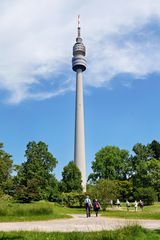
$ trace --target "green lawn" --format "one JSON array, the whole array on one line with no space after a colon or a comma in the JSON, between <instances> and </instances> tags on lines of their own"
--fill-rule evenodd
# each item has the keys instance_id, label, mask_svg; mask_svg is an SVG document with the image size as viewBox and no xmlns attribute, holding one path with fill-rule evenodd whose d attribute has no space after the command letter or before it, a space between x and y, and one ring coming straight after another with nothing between
<instances>
[{"instance_id":1,"label":"green lawn","mask_svg":"<svg viewBox=\"0 0 160 240\"><path fill-rule=\"evenodd\" d=\"M3 232L0 232L0 240L94 240L127 240L160 240L160 232L158 231L154 231L146 230L138 226L134 226L130 227L126 227L122 229L114 231L106 231L98 232L82 233L78 232L68 233L53 233L27 232L11 232L7 233Z\"/></svg>"},{"instance_id":2,"label":"green lawn","mask_svg":"<svg viewBox=\"0 0 160 240\"><path fill-rule=\"evenodd\" d=\"M122 218L133 219L155 219L160 220L160 203L156 203L153 205L149 206L145 206L143 211L140 211L142 210L138 208L138 210L139 211L135 212L132 206L128 212L126 209L125 204L122 204L122 207L118 209L117 207L109 208L108 208L106 212L101 212L103 216L114 217Z\"/></svg>"},{"instance_id":3,"label":"green lawn","mask_svg":"<svg viewBox=\"0 0 160 240\"><path fill-rule=\"evenodd\" d=\"M26 204L19 203L13 202L7 202L3 201L5 202L0 202L0 222L13 221L24 221L43 220L53 219L64 218L69 218L68 211L63 207L57 206L53 203L45 202L37 202Z\"/></svg>"},{"instance_id":4,"label":"green lawn","mask_svg":"<svg viewBox=\"0 0 160 240\"><path fill-rule=\"evenodd\" d=\"M0 222L13 221L26 221L41 220L45 220L63 218L67 218L71 217L70 214L74 214L77 213L81 214L85 214L85 210L83 207L82 209L78 208L70 208L62 207L57 204L43 201L31 203L29 204L24 204L15 202L11 202L3 201L4 202L0 202ZM116 207L114 207L111 209L108 208L106 212L100 211L100 214L104 216L111 217L127 218L142 219L160 219L160 203L156 203L155 205L149 206L144 207L144 211L142 213L139 209L138 212L135 212L131 209L128 213L125 208L124 204L118 211Z\"/></svg>"}]
</instances>

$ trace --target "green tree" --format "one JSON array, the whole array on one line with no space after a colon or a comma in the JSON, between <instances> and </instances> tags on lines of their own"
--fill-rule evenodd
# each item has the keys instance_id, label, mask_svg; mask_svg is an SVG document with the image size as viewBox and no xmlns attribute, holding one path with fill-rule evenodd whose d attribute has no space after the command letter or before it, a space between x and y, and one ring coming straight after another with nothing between
<instances>
[{"instance_id":1,"label":"green tree","mask_svg":"<svg viewBox=\"0 0 160 240\"><path fill-rule=\"evenodd\" d=\"M132 176L134 184L135 184L142 187L148 186L150 183L150 178L148 174L149 166L150 162L153 158L153 152L150 146L148 145L146 146L139 143L135 145L134 144L133 151L135 153L134 156L131 156L130 161L132 172Z\"/></svg>"},{"instance_id":2,"label":"green tree","mask_svg":"<svg viewBox=\"0 0 160 240\"><path fill-rule=\"evenodd\" d=\"M71 162L69 162L67 166L64 167L62 174L62 179L60 183L60 190L63 192L69 193L70 192L82 192L82 180L81 173L79 169L72 160Z\"/></svg>"},{"instance_id":3,"label":"green tree","mask_svg":"<svg viewBox=\"0 0 160 240\"><path fill-rule=\"evenodd\" d=\"M96 153L95 158L95 159L92 163L92 167L93 173L90 174L88 180L89 180L94 183L98 180L100 179L117 180L124 180L127 178L128 168L128 163L129 155L128 151L122 149L122 150L115 146L106 146Z\"/></svg>"},{"instance_id":4,"label":"green tree","mask_svg":"<svg viewBox=\"0 0 160 240\"><path fill-rule=\"evenodd\" d=\"M135 192L134 193L134 199L140 201L138 200L142 200L143 201L145 205L150 205L154 203L154 201L158 200L157 199L157 195L153 188L151 187L147 187L143 188L137 188Z\"/></svg>"},{"instance_id":5,"label":"green tree","mask_svg":"<svg viewBox=\"0 0 160 240\"><path fill-rule=\"evenodd\" d=\"M6 193L10 194L10 191L12 187L12 183L13 185L11 174L13 166L13 161L11 159L12 156L4 151L3 148L3 143L0 143L0 187L4 193Z\"/></svg>"},{"instance_id":6,"label":"green tree","mask_svg":"<svg viewBox=\"0 0 160 240\"><path fill-rule=\"evenodd\" d=\"M102 179L98 181L97 182L95 185L90 185L87 192L91 198L92 199L98 199L100 202L103 208L105 209L108 204L109 204L110 200L113 200L120 197L120 191L117 182L112 180Z\"/></svg>"},{"instance_id":7,"label":"green tree","mask_svg":"<svg viewBox=\"0 0 160 240\"><path fill-rule=\"evenodd\" d=\"M152 148L150 144L146 146L141 144L136 144L133 148L133 150L135 154L134 156L131 156L130 161L132 172L132 176L131 178L133 183L134 189L135 192L137 188L142 188L151 187L153 188L156 193L157 191L159 198L160 196L160 160L154 158L155 155Z\"/></svg>"},{"instance_id":8,"label":"green tree","mask_svg":"<svg viewBox=\"0 0 160 240\"><path fill-rule=\"evenodd\" d=\"M153 156L155 157L153 158L160 159L160 143L155 140L153 140L150 145L151 148L154 154Z\"/></svg>"},{"instance_id":9,"label":"green tree","mask_svg":"<svg viewBox=\"0 0 160 240\"><path fill-rule=\"evenodd\" d=\"M15 179L16 189L16 197L20 200L24 201L25 202L29 202L33 200L48 199L52 192L53 195L53 189L57 189L58 185L52 170L56 167L57 162L56 158L48 151L48 147L45 143L41 141L37 143L34 141L28 143L27 148L25 154L26 159L27 157L27 161L22 164L21 167L19 167L17 175Z\"/></svg>"},{"instance_id":10,"label":"green tree","mask_svg":"<svg viewBox=\"0 0 160 240\"><path fill-rule=\"evenodd\" d=\"M114 183L117 187L119 194L119 196L120 200L125 201L127 199L131 201L133 200L133 186L131 181L125 180L121 181L117 180L114 180Z\"/></svg>"},{"instance_id":11,"label":"green tree","mask_svg":"<svg viewBox=\"0 0 160 240\"><path fill-rule=\"evenodd\" d=\"M133 152L135 153L133 157L132 155L129 160L130 162L130 174L129 174L133 182L134 187L135 186L142 187L148 186L149 182L148 176L147 174L149 161L153 158L153 153L152 149L148 146L143 145L139 143L137 143L137 144L133 146Z\"/></svg>"},{"instance_id":12,"label":"green tree","mask_svg":"<svg viewBox=\"0 0 160 240\"><path fill-rule=\"evenodd\" d=\"M78 192L80 193L76 192L70 192L68 193L62 192L58 200L58 202L62 204L63 206L74 207L84 207L84 204L85 194L81 192L82 193Z\"/></svg>"},{"instance_id":13,"label":"green tree","mask_svg":"<svg viewBox=\"0 0 160 240\"><path fill-rule=\"evenodd\" d=\"M149 180L150 178L150 182L149 186L151 186L157 194L159 202L160 200L160 161L156 159L151 159L153 160L149 161L148 167L148 171L147 173Z\"/></svg>"}]
</instances>

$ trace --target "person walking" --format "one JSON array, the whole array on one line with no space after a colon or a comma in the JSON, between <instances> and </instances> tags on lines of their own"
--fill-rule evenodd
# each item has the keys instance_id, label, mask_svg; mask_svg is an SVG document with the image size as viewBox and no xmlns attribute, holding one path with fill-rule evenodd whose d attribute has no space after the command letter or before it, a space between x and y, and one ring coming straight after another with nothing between
<instances>
[{"instance_id":1,"label":"person walking","mask_svg":"<svg viewBox=\"0 0 160 240\"><path fill-rule=\"evenodd\" d=\"M140 209L143 211L144 204L142 200L140 200L139 203Z\"/></svg>"},{"instance_id":2,"label":"person walking","mask_svg":"<svg viewBox=\"0 0 160 240\"><path fill-rule=\"evenodd\" d=\"M89 217L91 217L91 210L92 204L90 199L89 196L86 196L85 203L86 215L87 219Z\"/></svg>"},{"instance_id":3,"label":"person walking","mask_svg":"<svg viewBox=\"0 0 160 240\"><path fill-rule=\"evenodd\" d=\"M121 200L117 199L116 204L119 209L120 206L120 201Z\"/></svg>"},{"instance_id":4,"label":"person walking","mask_svg":"<svg viewBox=\"0 0 160 240\"><path fill-rule=\"evenodd\" d=\"M98 217L98 213L100 209L100 204L96 198L93 203L93 207L96 214L96 217Z\"/></svg>"},{"instance_id":5,"label":"person walking","mask_svg":"<svg viewBox=\"0 0 160 240\"><path fill-rule=\"evenodd\" d=\"M126 205L127 211L129 211L130 205L130 204L128 200L126 200Z\"/></svg>"},{"instance_id":6,"label":"person walking","mask_svg":"<svg viewBox=\"0 0 160 240\"><path fill-rule=\"evenodd\" d=\"M112 209L113 205L113 200L111 198L110 202L110 206Z\"/></svg>"},{"instance_id":7,"label":"person walking","mask_svg":"<svg viewBox=\"0 0 160 240\"><path fill-rule=\"evenodd\" d=\"M137 211L138 203L135 199L134 206L135 211Z\"/></svg>"}]
</instances>

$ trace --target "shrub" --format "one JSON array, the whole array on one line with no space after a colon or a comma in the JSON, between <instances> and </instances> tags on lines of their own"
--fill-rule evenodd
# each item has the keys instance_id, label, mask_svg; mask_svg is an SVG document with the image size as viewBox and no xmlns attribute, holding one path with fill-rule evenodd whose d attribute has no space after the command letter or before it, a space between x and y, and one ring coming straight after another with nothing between
<instances>
[{"instance_id":1,"label":"shrub","mask_svg":"<svg viewBox=\"0 0 160 240\"><path fill-rule=\"evenodd\" d=\"M91 198L91 199L95 199L96 198L100 201L102 209L104 209L104 211L112 198L112 200L118 198L119 198L120 194L119 188L116 182L112 180L108 180L104 179L103 180L99 180L95 185L89 187L87 192Z\"/></svg>"},{"instance_id":2,"label":"shrub","mask_svg":"<svg viewBox=\"0 0 160 240\"><path fill-rule=\"evenodd\" d=\"M62 193L58 201L59 202L64 206L73 207L82 207L84 204L85 194L81 193L72 192L70 193Z\"/></svg>"},{"instance_id":3,"label":"shrub","mask_svg":"<svg viewBox=\"0 0 160 240\"><path fill-rule=\"evenodd\" d=\"M146 188L137 188L134 193L134 198L137 200L141 200L139 199L143 200L144 204L147 205L152 205L154 202L155 201L157 200L157 195L153 188L152 187L148 187Z\"/></svg>"},{"instance_id":4,"label":"shrub","mask_svg":"<svg viewBox=\"0 0 160 240\"><path fill-rule=\"evenodd\" d=\"M117 188L119 191L119 197L121 201L126 201L124 200L129 199L131 202L133 199L133 187L132 182L131 182L127 180L122 181L116 180L114 182L117 187Z\"/></svg>"},{"instance_id":5,"label":"shrub","mask_svg":"<svg viewBox=\"0 0 160 240\"><path fill-rule=\"evenodd\" d=\"M53 202L58 202L58 204L61 197L61 193L57 190L55 190L53 189L50 194L48 198L48 201Z\"/></svg>"},{"instance_id":6,"label":"shrub","mask_svg":"<svg viewBox=\"0 0 160 240\"><path fill-rule=\"evenodd\" d=\"M0 200L3 201L9 201L13 200L13 197L7 194L4 194L0 196Z\"/></svg>"}]
</instances>

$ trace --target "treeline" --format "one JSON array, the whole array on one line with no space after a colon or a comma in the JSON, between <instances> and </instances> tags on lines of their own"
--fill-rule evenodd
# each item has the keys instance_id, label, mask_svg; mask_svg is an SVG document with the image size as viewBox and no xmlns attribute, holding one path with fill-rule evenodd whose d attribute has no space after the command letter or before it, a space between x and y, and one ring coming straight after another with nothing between
<instances>
[{"instance_id":1,"label":"treeline","mask_svg":"<svg viewBox=\"0 0 160 240\"><path fill-rule=\"evenodd\" d=\"M106 201L110 199L114 199L117 197L124 201L127 199L131 201L143 199L146 204L151 204L156 200L160 200L160 143L154 140L150 144L144 145L139 143L133 146L132 152L134 153L130 154L127 150L121 149L115 146L106 146L96 153L95 159L92 163L92 167L93 173L90 174L88 179L91 184L90 189L94 189L91 192L97 191L97 197L101 198Z\"/></svg>"},{"instance_id":2,"label":"treeline","mask_svg":"<svg viewBox=\"0 0 160 240\"><path fill-rule=\"evenodd\" d=\"M62 174L62 180L58 181L55 176L54 170L58 162L51 152L48 151L48 147L45 143L41 141L37 143L34 141L27 143L25 154L26 161L19 165L14 165L12 158L12 156L4 151L2 142L0 145L0 199L8 199L13 198L18 200L22 202L27 202L43 200L55 201L59 202L61 198L61 194L65 192L77 192L78 194L82 192L81 179L81 174L79 170L73 162L69 162L69 164L64 167Z\"/></svg>"},{"instance_id":3,"label":"treeline","mask_svg":"<svg viewBox=\"0 0 160 240\"><path fill-rule=\"evenodd\" d=\"M123 201L127 199L131 201L142 199L146 204L151 204L155 201L160 199L160 143L154 140L150 144L144 145L139 143L133 146L132 153L131 155L127 150L121 149L115 146L107 146L103 148L95 154L95 158L92 164L92 168L93 172L89 175L88 180L87 193L93 198L98 198L102 204L107 205L109 201L118 198ZM64 168L62 172L62 180L58 181L55 176L54 170L58 162L51 152L48 151L48 146L43 142L37 142L32 141L27 144L25 154L26 161L19 165L14 165L12 158L12 156L4 151L2 142L0 145L0 198L13 198L23 202L28 202L42 200L56 201L65 205L73 206L74 205L82 205L84 197L81 185L81 174L79 170L73 162L69 162Z\"/></svg>"}]
</instances>

